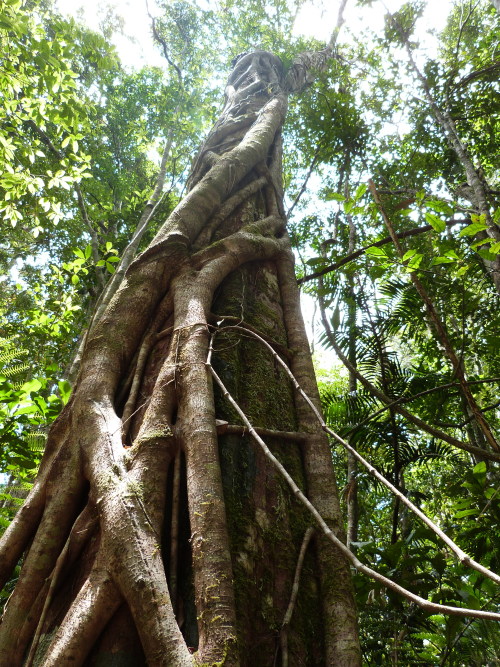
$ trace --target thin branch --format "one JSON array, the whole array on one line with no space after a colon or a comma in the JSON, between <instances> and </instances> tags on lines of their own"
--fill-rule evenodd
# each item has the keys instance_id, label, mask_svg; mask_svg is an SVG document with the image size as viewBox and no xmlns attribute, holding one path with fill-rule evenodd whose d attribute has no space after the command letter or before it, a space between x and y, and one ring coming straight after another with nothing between
<instances>
[{"instance_id":1,"label":"thin branch","mask_svg":"<svg viewBox=\"0 0 500 667\"><path fill-rule=\"evenodd\" d=\"M369 422L388 409L402 403L412 402L417 399L432 393L442 390L461 386L457 382L453 382L437 386L407 397L403 396L400 397L376 411L360 422L354 425L346 434L346 436L350 434L355 430ZM472 381L468 381L468 385L500 382L500 377L496 377L485 379ZM451 427L456 428L461 428L467 424L473 417L460 424L452 424ZM489 409L493 409L499 406L500 402L483 409L483 412Z\"/></svg>"},{"instance_id":2,"label":"thin branch","mask_svg":"<svg viewBox=\"0 0 500 667\"><path fill-rule=\"evenodd\" d=\"M474 617L500 621L500 613L481 611L458 607L454 607L433 603L415 594L362 563L333 532L317 510L303 493L283 466L271 452L260 436L256 432L247 417L233 398L211 365L210 352L206 365L225 397L242 419L252 435L263 451L265 456L281 474L292 490L294 495L309 511L324 534L355 568L394 592L415 603L428 612L453 615L463 617ZM500 577L479 566L483 570L489 573L490 577L497 577L500 583ZM316 415L323 421L310 401L307 397L308 404L313 408ZM333 434L325 425L324 429ZM336 439L340 437L335 434ZM298 386L294 379L294 384Z\"/></svg>"},{"instance_id":3,"label":"thin branch","mask_svg":"<svg viewBox=\"0 0 500 667\"><path fill-rule=\"evenodd\" d=\"M318 144L309 168L303 183L300 190L296 196L292 204L286 213L287 220L289 219L293 211L297 205L305 191L309 180L312 174L314 169L319 161L320 152L323 146L323 138Z\"/></svg>"},{"instance_id":4,"label":"thin branch","mask_svg":"<svg viewBox=\"0 0 500 667\"><path fill-rule=\"evenodd\" d=\"M457 356L440 317L428 292L414 270L410 274L411 281L422 300L437 337L441 344L460 384L461 391L465 400L474 416L477 424L486 440L494 451L500 452L500 447L496 440L467 383L463 365ZM404 257L404 251L400 243L391 221L385 210L373 180L369 179L368 184L374 200L388 230L397 253L402 261Z\"/></svg>"},{"instance_id":5,"label":"thin branch","mask_svg":"<svg viewBox=\"0 0 500 667\"><path fill-rule=\"evenodd\" d=\"M79 184L75 182L73 186L77 195L78 207L83 220L91 236L92 242L91 246L92 250L92 255L95 265L99 259L98 252L99 240L93 224L88 215L82 191ZM64 155L53 143L49 135L43 130L33 121L29 119L28 124L36 133L54 155L61 161L64 159ZM103 273L96 267L96 277L102 289L105 282Z\"/></svg>"},{"instance_id":6,"label":"thin branch","mask_svg":"<svg viewBox=\"0 0 500 667\"><path fill-rule=\"evenodd\" d=\"M282 657L282 667L288 667L288 628L293 612L298 594L301 574L306 551L314 532L314 528L310 526L306 531L301 546L297 562L290 600L284 618L280 634L280 641Z\"/></svg>"},{"instance_id":7,"label":"thin branch","mask_svg":"<svg viewBox=\"0 0 500 667\"><path fill-rule=\"evenodd\" d=\"M379 247L391 242L392 238L388 236L380 240L366 246L354 252L349 254L340 260L320 270L297 279L298 285L322 276L333 271L358 258L370 248L375 247ZM397 237L401 239L432 231L433 228L430 224L420 227L398 233ZM447 227L451 227L457 224L470 224L470 220L466 219L450 220L446 222Z\"/></svg>"},{"instance_id":8,"label":"thin branch","mask_svg":"<svg viewBox=\"0 0 500 667\"><path fill-rule=\"evenodd\" d=\"M86 342L89 333L98 322L121 284L126 272L133 260L143 236L149 226L151 220L163 198L162 193L166 177L167 165L173 143L174 133L173 121L168 132L154 189L146 204L130 241L123 252L115 271L102 291L96 304L92 318L86 332L81 339L67 375L70 380L76 376ZM180 108L180 101L174 112L174 120Z\"/></svg>"},{"instance_id":9,"label":"thin branch","mask_svg":"<svg viewBox=\"0 0 500 667\"><path fill-rule=\"evenodd\" d=\"M439 664L439 667L443 667L447 661L451 654L453 650L475 619L471 617L464 625L462 629L456 636L452 644L448 645L443 655ZM487 603L482 605L481 608L482 610L488 603L492 602L500 596L497 594Z\"/></svg>"},{"instance_id":10,"label":"thin branch","mask_svg":"<svg viewBox=\"0 0 500 667\"><path fill-rule=\"evenodd\" d=\"M480 214L484 215L488 226L487 235L500 242L500 230L492 218L488 201L489 186L484 180L467 147L458 134L454 120L448 111L442 111L432 93L429 82L420 70L415 61L407 34L403 30L400 24L388 10L383 1L381 0L382 4L386 10L389 17L399 34L407 52L409 62L424 92L427 101L437 122L465 172L468 184L472 189L475 204ZM493 263L483 259L486 269L491 272L491 277L496 289L500 294L500 259L498 256Z\"/></svg>"},{"instance_id":11,"label":"thin branch","mask_svg":"<svg viewBox=\"0 0 500 667\"><path fill-rule=\"evenodd\" d=\"M328 48L333 51L336 46L337 41L340 30L345 21L343 15L347 2L347 0L342 0L339 6L336 25L333 31L328 44Z\"/></svg>"},{"instance_id":12,"label":"thin branch","mask_svg":"<svg viewBox=\"0 0 500 667\"><path fill-rule=\"evenodd\" d=\"M500 584L500 577L472 559L457 545L428 517L380 473L346 441L326 425L325 421L312 401L303 390L286 364L265 340L261 338L255 333L250 334L262 343L270 352L291 380L295 388L310 407L323 430L330 435L358 460L376 479L384 485L423 521L435 534L439 536L457 557L460 562L474 569L487 577ZM252 426L251 434L258 438L259 443L263 441ZM247 427L251 426L245 416L244 421ZM238 407L238 414L243 417L240 409ZM243 329L235 326L230 328Z\"/></svg>"},{"instance_id":13,"label":"thin branch","mask_svg":"<svg viewBox=\"0 0 500 667\"><path fill-rule=\"evenodd\" d=\"M476 70L466 75L456 84L455 83L455 88L463 87L464 86L485 74L495 71L500 68L500 60L498 60L478 70Z\"/></svg>"},{"instance_id":14,"label":"thin branch","mask_svg":"<svg viewBox=\"0 0 500 667\"><path fill-rule=\"evenodd\" d=\"M156 24L156 20L150 12L149 7L147 0L146 1L146 9L149 17L151 21L153 36L156 41L162 48L164 56L168 64L175 69L180 85L183 86L183 81L182 72L178 65L172 60L168 52L166 41L162 38L158 32Z\"/></svg>"},{"instance_id":15,"label":"thin branch","mask_svg":"<svg viewBox=\"0 0 500 667\"><path fill-rule=\"evenodd\" d=\"M343 13L348 0L342 0L339 7L336 25L333 30L329 41L326 47L319 51L312 52L308 51L300 53L294 60L286 75L285 86L287 92L291 93L295 93L299 92L314 81L318 72L325 70L330 60L334 57L334 53L339 33L344 22Z\"/></svg>"},{"instance_id":16,"label":"thin branch","mask_svg":"<svg viewBox=\"0 0 500 667\"><path fill-rule=\"evenodd\" d=\"M479 448L457 439L427 423L398 404L393 407L396 411L425 432L473 455L480 458L500 462L500 454ZM320 295L319 299L322 318L324 327L329 341L339 358L348 370L353 372L356 377L367 390L388 406L395 401L386 395L374 385L353 366L346 357L337 343L329 325L326 315L324 306Z\"/></svg>"}]
</instances>

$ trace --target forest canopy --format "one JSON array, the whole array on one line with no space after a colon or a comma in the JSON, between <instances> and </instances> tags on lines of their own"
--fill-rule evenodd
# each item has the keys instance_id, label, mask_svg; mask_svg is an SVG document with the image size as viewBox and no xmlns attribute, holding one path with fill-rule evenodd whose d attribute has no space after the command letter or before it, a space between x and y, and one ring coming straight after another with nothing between
<instances>
[{"instance_id":1,"label":"forest canopy","mask_svg":"<svg viewBox=\"0 0 500 667\"><path fill-rule=\"evenodd\" d=\"M500 568L500 399L500 160L500 11L488 0L451 2L442 30L429 36L421 27L432 3L411 0L390 13L380 1L351 0L332 53L299 94L291 95L283 136L284 204L300 288L308 297L308 329L314 328L319 386L326 423L472 558L496 573ZM112 39L120 30L119 8L104 15L98 32L61 13L49 0L3 0L0 10L0 216L0 472L2 476L0 526L6 529L34 480L50 425L68 402L77 373L85 331L109 302L132 260L145 249L188 190L199 166L196 152L220 112L226 75L242 53L271 51L289 68L299 54L324 50L324 41L298 33L297 23L308 9L301 1L201 2L158 0L149 17L152 44L162 60L162 66L123 66ZM463 562L389 490L332 437L331 444L350 548L360 560L410 591L434 603L491 612L500 612L498 585ZM500 658L499 622L428 612L359 572L353 572L363 656L366 665L494 665ZM378 17L379 30L353 24L355 14ZM16 583L14 575L1 593L4 604Z\"/></svg>"}]
</instances>

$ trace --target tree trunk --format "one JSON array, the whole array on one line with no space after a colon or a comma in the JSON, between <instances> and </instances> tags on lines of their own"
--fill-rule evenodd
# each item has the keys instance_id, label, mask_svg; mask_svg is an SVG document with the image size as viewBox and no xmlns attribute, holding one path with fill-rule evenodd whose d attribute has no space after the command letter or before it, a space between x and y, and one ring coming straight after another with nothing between
<instances>
[{"instance_id":1,"label":"tree trunk","mask_svg":"<svg viewBox=\"0 0 500 667\"><path fill-rule=\"evenodd\" d=\"M213 389L207 359L211 347L214 367L255 426L261 427L270 447L338 535L343 533L329 444L309 410L265 349L241 330L257 331L286 359L303 389L319 401L300 310L282 204L280 133L286 110L285 76L280 60L266 51L240 56L228 81L225 107L194 163L188 192L147 249L133 262L112 302L88 335L72 398L51 430L40 471L30 495L5 534L0 547L0 571L4 583L24 552L23 569L0 626L0 665L183 665L272 666L277 664L354 666L361 664L349 567L327 540L318 537L306 548L292 618L284 624L303 540L312 519L250 439L224 396Z\"/></svg>"}]
</instances>

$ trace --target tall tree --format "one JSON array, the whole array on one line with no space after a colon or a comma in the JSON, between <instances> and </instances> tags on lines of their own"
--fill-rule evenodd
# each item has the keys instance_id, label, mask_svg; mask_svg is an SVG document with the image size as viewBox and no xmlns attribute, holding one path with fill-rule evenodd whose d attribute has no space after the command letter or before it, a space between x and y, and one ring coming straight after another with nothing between
<instances>
[{"instance_id":1,"label":"tall tree","mask_svg":"<svg viewBox=\"0 0 500 667\"><path fill-rule=\"evenodd\" d=\"M328 441L302 401L260 341L247 338L256 334L284 356L300 385L318 402L314 374L301 316L282 201L281 168L281 133L289 93L301 90L331 55L331 46L317 53L302 53L286 71L279 58L266 51L239 55L227 83L225 108L196 157L187 194L162 226L149 246L129 267L116 294L88 333L72 398L52 427L38 476L27 500L3 536L0 563L4 583L26 548L22 570L0 627L0 653L3 664L62 664L115 659L155 665L228 664L274 664L277 651L292 664L360 664L356 614L347 561L327 540L316 535L314 554L303 540L311 521L263 452L255 449L239 416L226 400L226 390L214 392L211 375L215 367L252 422L261 428L272 450L339 537L343 530ZM303 582L292 607L289 599L301 568Z\"/></svg>"}]
</instances>

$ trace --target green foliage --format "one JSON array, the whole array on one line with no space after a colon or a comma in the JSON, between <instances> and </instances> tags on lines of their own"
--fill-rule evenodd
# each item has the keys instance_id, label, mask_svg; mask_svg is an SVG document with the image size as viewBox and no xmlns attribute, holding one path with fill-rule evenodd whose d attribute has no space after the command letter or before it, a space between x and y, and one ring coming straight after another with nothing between
<instances>
[{"instance_id":1,"label":"green foliage","mask_svg":"<svg viewBox=\"0 0 500 667\"><path fill-rule=\"evenodd\" d=\"M0 338L0 474L9 480L0 491L0 528L4 529L27 492L42 455L45 442L45 429L58 413L61 403L59 397L47 391L47 380L35 378L25 380L29 372L29 350L18 346L14 338Z\"/></svg>"},{"instance_id":2,"label":"green foliage","mask_svg":"<svg viewBox=\"0 0 500 667\"><path fill-rule=\"evenodd\" d=\"M32 3L30 7L21 0L5 0L0 11L0 47L1 55L0 96L3 112L0 128L0 161L3 166L0 182L0 209L4 221L15 227L21 222L27 226L36 238L46 227L58 224L62 217L61 206L61 191L68 190L88 174L89 157L81 149L79 144L86 127L87 113L77 92L76 74L71 68L73 46L62 40L49 38L46 23L47 16L42 7ZM61 154L57 164L51 163L49 143Z\"/></svg>"},{"instance_id":3,"label":"green foliage","mask_svg":"<svg viewBox=\"0 0 500 667\"><path fill-rule=\"evenodd\" d=\"M324 94L332 100L337 85L351 101L351 123L362 130L357 141L344 141L343 128L332 112L314 134L297 112L300 153L289 161L304 167L301 174L288 176L290 201L300 192L312 160L321 183L320 204L307 189L294 211L291 236L297 246L300 278L321 270L327 271L319 281L306 281L304 289L323 302L330 334L322 336L323 345L330 347L332 337L358 371L379 390L426 423L464 441L487 447L459 389L456 375L437 337L423 301L412 283L411 273L419 279L442 322L450 343L464 368L474 397L497 439L500 433L498 389L500 373L498 295L491 278L499 246L467 183L463 163L451 148L402 49L408 41L414 50L423 3L406 3L393 18L386 17L384 36L364 34L352 49L357 59L348 72L336 65L336 79ZM477 460L417 427L352 378L320 384L324 410L330 425L444 529L467 553L498 572L500 485L496 464ZM435 105L451 113L459 135L487 189L490 212L498 224L498 165L493 165L499 142L496 46L499 15L487 1L474 5L460 2L453 8L434 60L415 55ZM498 593L492 583L461 566L434 536L360 466L355 476L359 501L359 534L355 549L360 558L410 590L437 603L498 610ZM500 636L497 624L429 615L360 575L355 577L365 664L473 665L496 664L500 654ZM378 206L364 185L372 178L386 214L400 239L402 258L390 241L374 246L390 235ZM346 476L346 455L336 447L334 453L346 505L350 502L353 481ZM336 98L330 107L343 117Z\"/></svg>"}]
</instances>

